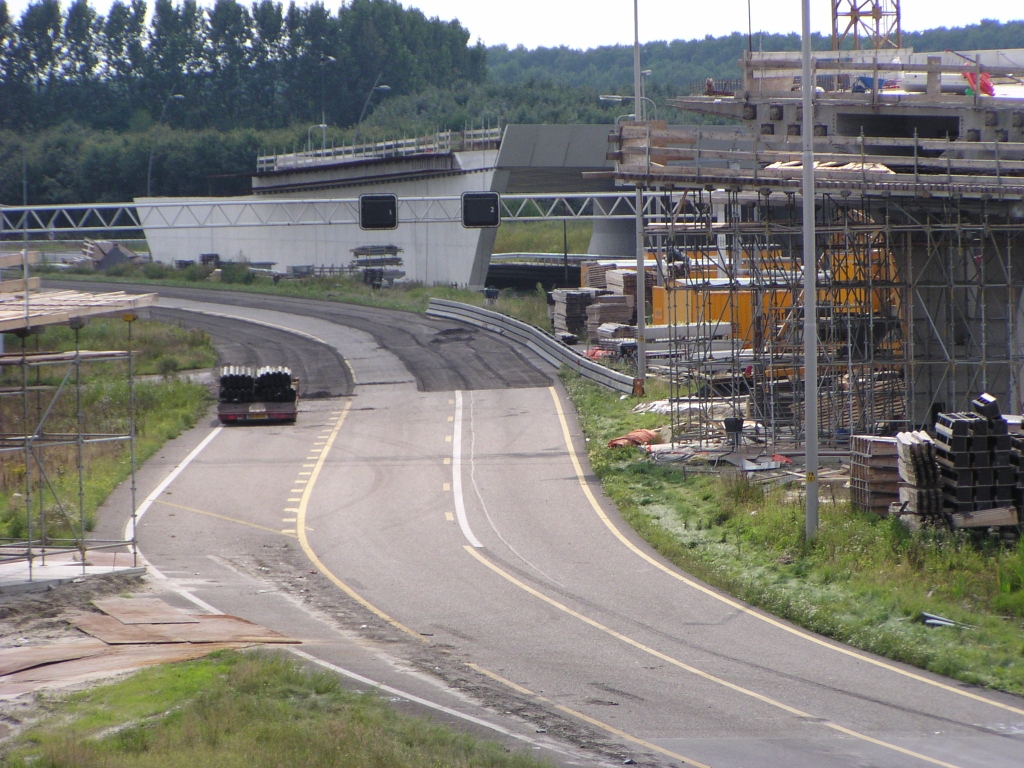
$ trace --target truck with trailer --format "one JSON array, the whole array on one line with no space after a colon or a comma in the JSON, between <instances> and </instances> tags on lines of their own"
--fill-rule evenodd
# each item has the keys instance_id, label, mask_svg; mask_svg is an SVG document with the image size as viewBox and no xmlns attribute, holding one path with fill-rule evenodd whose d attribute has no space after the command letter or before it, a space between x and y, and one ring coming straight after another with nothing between
<instances>
[{"instance_id":1,"label":"truck with trailer","mask_svg":"<svg viewBox=\"0 0 1024 768\"><path fill-rule=\"evenodd\" d=\"M290 369L282 367L262 367L257 369L241 366L224 366L220 371L217 416L221 424L260 423L295 423L297 416L297 407L299 392L299 380L292 377Z\"/></svg>"}]
</instances>

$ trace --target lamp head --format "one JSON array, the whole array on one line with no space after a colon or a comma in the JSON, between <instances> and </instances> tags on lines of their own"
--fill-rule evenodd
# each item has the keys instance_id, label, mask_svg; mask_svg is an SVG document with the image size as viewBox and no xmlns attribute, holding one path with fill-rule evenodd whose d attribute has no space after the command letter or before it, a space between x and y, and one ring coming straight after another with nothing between
<instances>
[{"instance_id":1,"label":"lamp head","mask_svg":"<svg viewBox=\"0 0 1024 768\"><path fill-rule=\"evenodd\" d=\"M598 99L602 102L614 103L617 104L623 102L623 97L620 95L600 95Z\"/></svg>"}]
</instances>

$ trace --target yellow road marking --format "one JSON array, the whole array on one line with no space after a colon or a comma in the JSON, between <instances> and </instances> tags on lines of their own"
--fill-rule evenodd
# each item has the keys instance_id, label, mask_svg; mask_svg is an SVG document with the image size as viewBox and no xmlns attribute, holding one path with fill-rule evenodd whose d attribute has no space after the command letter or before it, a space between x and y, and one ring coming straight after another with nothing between
<instances>
[{"instance_id":1,"label":"yellow road marking","mask_svg":"<svg viewBox=\"0 0 1024 768\"><path fill-rule=\"evenodd\" d=\"M300 476L309 475L311 474L311 472L305 471L301 471L298 473Z\"/></svg>"},{"instance_id":2,"label":"yellow road marking","mask_svg":"<svg viewBox=\"0 0 1024 768\"><path fill-rule=\"evenodd\" d=\"M305 468L311 468L315 466L315 464L313 463L307 463L302 465L304 469Z\"/></svg>"},{"instance_id":3,"label":"yellow road marking","mask_svg":"<svg viewBox=\"0 0 1024 768\"><path fill-rule=\"evenodd\" d=\"M445 438L445 441L449 443L452 442L452 437L451 435L447 435Z\"/></svg>"},{"instance_id":4,"label":"yellow road marking","mask_svg":"<svg viewBox=\"0 0 1024 768\"><path fill-rule=\"evenodd\" d=\"M517 579L487 559L476 548L464 544L464 549L480 562L507 581L555 608L620 641L652 656L701 678L799 717L819 719L809 714L770 697L748 689L706 672L633 639L574 610ZM946 768L960 768L954 765L857 732L826 720L820 720L821 724L849 736Z\"/></svg>"},{"instance_id":5,"label":"yellow road marking","mask_svg":"<svg viewBox=\"0 0 1024 768\"><path fill-rule=\"evenodd\" d=\"M288 529L282 529L282 533L289 534L294 534L296 533L296 529L292 528Z\"/></svg>"},{"instance_id":6,"label":"yellow road marking","mask_svg":"<svg viewBox=\"0 0 1024 768\"><path fill-rule=\"evenodd\" d=\"M453 422L454 420L454 416L450 416L446 418L448 422Z\"/></svg>"},{"instance_id":7,"label":"yellow road marking","mask_svg":"<svg viewBox=\"0 0 1024 768\"><path fill-rule=\"evenodd\" d=\"M294 498L289 498L286 500L290 503L296 503L300 501L300 497L292 497Z\"/></svg>"},{"instance_id":8,"label":"yellow road marking","mask_svg":"<svg viewBox=\"0 0 1024 768\"><path fill-rule=\"evenodd\" d=\"M160 504L171 507L239 524L280 535L281 531L260 525L247 521L199 509L168 502L157 498L154 503Z\"/></svg>"},{"instance_id":9,"label":"yellow road marking","mask_svg":"<svg viewBox=\"0 0 1024 768\"><path fill-rule=\"evenodd\" d=\"M306 479L297 479L293 481L296 484L304 484L308 482L308 480Z\"/></svg>"},{"instance_id":10,"label":"yellow road marking","mask_svg":"<svg viewBox=\"0 0 1024 768\"><path fill-rule=\"evenodd\" d=\"M293 517L284 517L286 518L282 518L282 522L288 523L289 522L296 522L297 518Z\"/></svg>"},{"instance_id":11,"label":"yellow road marking","mask_svg":"<svg viewBox=\"0 0 1024 768\"><path fill-rule=\"evenodd\" d=\"M445 482L444 484L443 482L443 491L450 491L451 489L450 483Z\"/></svg>"},{"instance_id":12,"label":"yellow road marking","mask_svg":"<svg viewBox=\"0 0 1024 768\"><path fill-rule=\"evenodd\" d=\"M301 547L312 564L322 573L351 598L368 610L397 629L425 644L429 640L391 617L363 598L331 572L320 559L310 545L306 534L307 528L305 524L309 501L316 482L352 404L350 400L345 406L312 473L310 480L304 491L299 505L297 517L298 539Z\"/></svg>"},{"instance_id":13,"label":"yellow road marking","mask_svg":"<svg viewBox=\"0 0 1024 768\"><path fill-rule=\"evenodd\" d=\"M286 512L297 512L299 508L288 507L290 508L284 508L283 511Z\"/></svg>"},{"instance_id":14,"label":"yellow road marking","mask_svg":"<svg viewBox=\"0 0 1024 768\"><path fill-rule=\"evenodd\" d=\"M513 682L474 663L469 662L465 665L484 675L520 693L534 698L539 701L552 704L553 708L609 732L626 740L666 756L697 768L711 768L709 766L636 737L611 725L595 719L577 711L561 705L555 704L548 698L535 693L524 687Z\"/></svg>"},{"instance_id":15,"label":"yellow road marking","mask_svg":"<svg viewBox=\"0 0 1024 768\"><path fill-rule=\"evenodd\" d=\"M454 517L453 513L449 512L445 512L445 517L447 521L452 522L454 521Z\"/></svg>"},{"instance_id":16,"label":"yellow road marking","mask_svg":"<svg viewBox=\"0 0 1024 768\"><path fill-rule=\"evenodd\" d=\"M443 461L444 465L450 465L451 463L451 458L449 457L445 457Z\"/></svg>"},{"instance_id":17,"label":"yellow road marking","mask_svg":"<svg viewBox=\"0 0 1024 768\"><path fill-rule=\"evenodd\" d=\"M1024 716L1024 709L1010 706L900 668L847 648L835 645L752 609L728 597L722 595L669 568L644 552L626 537L607 516L594 496L588 484L573 445L568 425L555 388L549 387L562 428L564 440L579 483L592 508L604 524L618 540L634 553L663 572L697 590L735 609L784 631L828 649L888 670L909 678L973 700L994 706Z\"/></svg>"}]
</instances>

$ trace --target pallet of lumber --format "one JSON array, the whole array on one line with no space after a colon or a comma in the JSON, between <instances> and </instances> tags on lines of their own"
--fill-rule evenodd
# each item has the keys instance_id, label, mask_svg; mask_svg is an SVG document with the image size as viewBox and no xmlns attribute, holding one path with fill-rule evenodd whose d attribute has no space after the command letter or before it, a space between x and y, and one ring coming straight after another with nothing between
<instances>
[{"instance_id":1,"label":"pallet of lumber","mask_svg":"<svg viewBox=\"0 0 1024 768\"><path fill-rule=\"evenodd\" d=\"M614 264L603 263L596 261L586 261L581 263L581 267L584 268L584 287L603 289L607 289L606 273L615 268Z\"/></svg>"},{"instance_id":2,"label":"pallet of lumber","mask_svg":"<svg viewBox=\"0 0 1024 768\"><path fill-rule=\"evenodd\" d=\"M604 324L631 324L634 316L634 311L631 303L626 296L620 295L609 294L596 296L593 303L586 307L588 337L592 340L598 338L598 329ZM635 330L632 335L635 337Z\"/></svg>"},{"instance_id":3,"label":"pallet of lumber","mask_svg":"<svg viewBox=\"0 0 1024 768\"><path fill-rule=\"evenodd\" d=\"M569 333L579 336L583 335L586 328L587 318L586 308L594 301L599 292L595 289L566 290L562 289L551 292L554 300L554 329L556 333Z\"/></svg>"},{"instance_id":4,"label":"pallet of lumber","mask_svg":"<svg viewBox=\"0 0 1024 768\"><path fill-rule=\"evenodd\" d=\"M853 435L851 439L851 501L857 507L883 515L887 514L891 503L899 501L900 495L900 483L898 447L896 438L867 435Z\"/></svg>"}]
</instances>

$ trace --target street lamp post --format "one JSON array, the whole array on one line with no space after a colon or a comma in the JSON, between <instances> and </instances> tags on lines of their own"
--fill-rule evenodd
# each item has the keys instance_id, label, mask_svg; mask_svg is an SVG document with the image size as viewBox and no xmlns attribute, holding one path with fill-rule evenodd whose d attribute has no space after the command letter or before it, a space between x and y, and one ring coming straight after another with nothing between
<instances>
[{"instance_id":1,"label":"street lamp post","mask_svg":"<svg viewBox=\"0 0 1024 768\"><path fill-rule=\"evenodd\" d=\"M184 100L184 95L180 94L176 94L172 92L164 102L157 125L158 129L163 123L168 106L174 101L179 100ZM151 197L152 193L151 189L152 171L155 148L155 140L152 145L148 163L147 178L147 197Z\"/></svg>"},{"instance_id":2,"label":"street lamp post","mask_svg":"<svg viewBox=\"0 0 1024 768\"><path fill-rule=\"evenodd\" d=\"M313 126L321 128L322 138L322 153L326 152L326 131L325 106L325 78L324 69L326 64L330 62L336 62L336 58L332 56L321 53L319 60L320 75L321 117L321 121L319 126Z\"/></svg>"},{"instance_id":3,"label":"street lamp post","mask_svg":"<svg viewBox=\"0 0 1024 768\"><path fill-rule=\"evenodd\" d=\"M603 102L619 104L626 100L628 97L615 94L604 94L599 96L599 100ZM658 108L656 103L650 98L645 96L641 96L641 101L651 105L654 113L654 119L658 121ZM642 115L640 119L645 119L645 115ZM636 115L632 115L633 119L636 119ZM623 117L630 117L628 116L620 116Z\"/></svg>"},{"instance_id":4,"label":"street lamp post","mask_svg":"<svg viewBox=\"0 0 1024 768\"><path fill-rule=\"evenodd\" d=\"M359 135L359 131L374 93L385 93L391 90L391 86L379 83L383 75L383 70L378 75L373 84L364 103L359 119L356 126L356 131L353 143Z\"/></svg>"}]
</instances>

